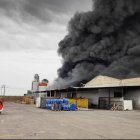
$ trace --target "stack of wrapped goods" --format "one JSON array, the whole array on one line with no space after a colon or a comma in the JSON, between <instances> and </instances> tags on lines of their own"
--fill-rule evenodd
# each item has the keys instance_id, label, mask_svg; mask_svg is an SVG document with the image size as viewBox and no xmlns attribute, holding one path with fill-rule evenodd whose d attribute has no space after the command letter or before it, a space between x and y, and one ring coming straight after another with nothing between
<instances>
[{"instance_id":1,"label":"stack of wrapped goods","mask_svg":"<svg viewBox=\"0 0 140 140\"><path fill-rule=\"evenodd\" d=\"M76 109L76 101L75 100L71 101L73 100L69 101L70 100L66 98L64 99L47 99L46 102L46 107L48 110L59 111L63 110L64 111L75 111Z\"/></svg>"},{"instance_id":2,"label":"stack of wrapped goods","mask_svg":"<svg viewBox=\"0 0 140 140\"><path fill-rule=\"evenodd\" d=\"M34 104L34 99L30 98L30 104Z\"/></svg>"},{"instance_id":3,"label":"stack of wrapped goods","mask_svg":"<svg viewBox=\"0 0 140 140\"><path fill-rule=\"evenodd\" d=\"M25 97L25 104L30 104L30 98L29 97Z\"/></svg>"},{"instance_id":4,"label":"stack of wrapped goods","mask_svg":"<svg viewBox=\"0 0 140 140\"><path fill-rule=\"evenodd\" d=\"M63 99L62 110L67 111L69 110L69 99L65 99L67 98Z\"/></svg>"},{"instance_id":5,"label":"stack of wrapped goods","mask_svg":"<svg viewBox=\"0 0 140 140\"><path fill-rule=\"evenodd\" d=\"M46 107L49 111L50 110L60 111L62 107L63 100L61 99L47 99L46 103Z\"/></svg>"},{"instance_id":6,"label":"stack of wrapped goods","mask_svg":"<svg viewBox=\"0 0 140 140\"><path fill-rule=\"evenodd\" d=\"M52 110L52 103L51 99L47 99L46 106L46 107L48 110Z\"/></svg>"},{"instance_id":7,"label":"stack of wrapped goods","mask_svg":"<svg viewBox=\"0 0 140 140\"><path fill-rule=\"evenodd\" d=\"M34 104L34 99L31 97L25 97L23 98L21 103L24 104Z\"/></svg>"}]
</instances>

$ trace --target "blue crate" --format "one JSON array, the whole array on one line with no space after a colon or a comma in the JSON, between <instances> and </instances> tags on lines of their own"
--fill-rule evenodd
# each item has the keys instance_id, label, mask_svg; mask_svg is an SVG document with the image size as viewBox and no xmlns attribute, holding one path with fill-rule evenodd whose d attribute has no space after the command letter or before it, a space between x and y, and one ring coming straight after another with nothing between
<instances>
[{"instance_id":1,"label":"blue crate","mask_svg":"<svg viewBox=\"0 0 140 140\"><path fill-rule=\"evenodd\" d=\"M69 105L62 104L62 110L67 111L69 110Z\"/></svg>"},{"instance_id":2,"label":"blue crate","mask_svg":"<svg viewBox=\"0 0 140 140\"><path fill-rule=\"evenodd\" d=\"M63 102L66 106L69 102L69 101L66 97L64 100L63 98Z\"/></svg>"},{"instance_id":3,"label":"blue crate","mask_svg":"<svg viewBox=\"0 0 140 140\"><path fill-rule=\"evenodd\" d=\"M47 104L47 108L48 110L52 110L52 104Z\"/></svg>"},{"instance_id":4,"label":"blue crate","mask_svg":"<svg viewBox=\"0 0 140 140\"><path fill-rule=\"evenodd\" d=\"M76 109L76 105L75 104L71 104L70 107L70 111L75 111Z\"/></svg>"}]
</instances>

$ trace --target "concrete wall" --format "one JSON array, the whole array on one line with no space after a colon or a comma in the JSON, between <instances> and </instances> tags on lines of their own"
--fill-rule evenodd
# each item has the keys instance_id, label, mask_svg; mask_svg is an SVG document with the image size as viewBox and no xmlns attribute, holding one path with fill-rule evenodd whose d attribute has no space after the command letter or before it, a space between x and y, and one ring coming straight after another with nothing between
<instances>
[{"instance_id":1,"label":"concrete wall","mask_svg":"<svg viewBox=\"0 0 140 140\"><path fill-rule=\"evenodd\" d=\"M91 91L92 90L88 91L81 91L77 93L77 97L80 98L80 97L84 97L89 99L89 103L91 103L95 105L98 105L99 99L99 97L109 97L109 89L94 89ZM112 89L110 89L110 97L114 97L114 90Z\"/></svg>"},{"instance_id":2,"label":"concrete wall","mask_svg":"<svg viewBox=\"0 0 140 140\"><path fill-rule=\"evenodd\" d=\"M128 100L132 100L133 106L133 108L140 109L140 87L138 88L135 89L135 88L130 89L132 88L127 89L124 95L124 99Z\"/></svg>"}]
</instances>

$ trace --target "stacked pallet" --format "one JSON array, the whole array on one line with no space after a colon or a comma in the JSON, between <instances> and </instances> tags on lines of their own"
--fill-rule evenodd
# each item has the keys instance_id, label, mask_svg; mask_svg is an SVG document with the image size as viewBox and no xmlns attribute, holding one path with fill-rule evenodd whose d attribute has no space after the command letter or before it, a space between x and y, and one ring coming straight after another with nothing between
<instances>
[{"instance_id":1,"label":"stacked pallet","mask_svg":"<svg viewBox=\"0 0 140 140\"><path fill-rule=\"evenodd\" d=\"M113 111L121 110L119 108L119 104L116 104L114 103L111 109Z\"/></svg>"},{"instance_id":2,"label":"stacked pallet","mask_svg":"<svg viewBox=\"0 0 140 140\"><path fill-rule=\"evenodd\" d=\"M33 99L30 97L24 97L21 103L24 104L34 104L34 99Z\"/></svg>"}]
</instances>

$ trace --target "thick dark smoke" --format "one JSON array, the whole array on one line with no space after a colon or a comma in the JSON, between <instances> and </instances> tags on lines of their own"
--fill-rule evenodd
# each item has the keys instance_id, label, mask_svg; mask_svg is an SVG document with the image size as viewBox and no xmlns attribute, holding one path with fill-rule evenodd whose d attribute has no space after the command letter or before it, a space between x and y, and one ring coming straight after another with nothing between
<instances>
[{"instance_id":1,"label":"thick dark smoke","mask_svg":"<svg viewBox=\"0 0 140 140\"><path fill-rule=\"evenodd\" d=\"M133 77L140 76L140 0L93 0L93 10L85 13L76 13L74 17L70 21L68 27L68 34L59 44L58 53L62 56L63 60L63 66L58 71L58 78L56 81L57 87L63 87L77 84L78 83L89 80L100 74L114 77L119 78L128 78Z\"/></svg>"}]
</instances>

